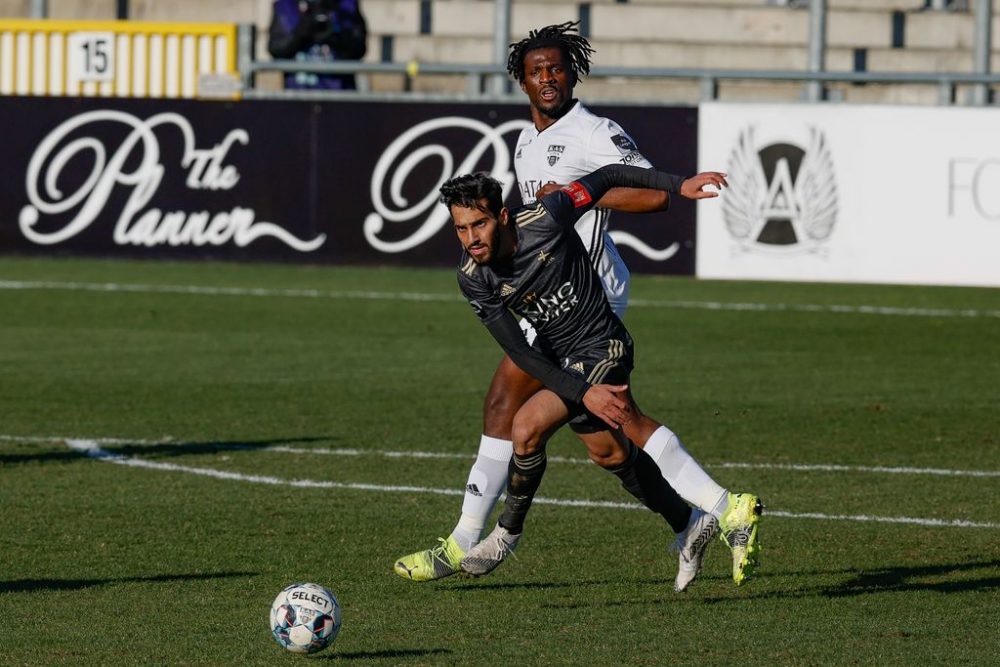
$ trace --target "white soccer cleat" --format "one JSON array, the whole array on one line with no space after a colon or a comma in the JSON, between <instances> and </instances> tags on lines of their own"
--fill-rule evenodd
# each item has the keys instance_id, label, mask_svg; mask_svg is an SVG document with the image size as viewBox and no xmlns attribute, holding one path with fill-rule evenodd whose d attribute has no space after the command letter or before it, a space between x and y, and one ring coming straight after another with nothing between
<instances>
[{"instance_id":1,"label":"white soccer cleat","mask_svg":"<svg viewBox=\"0 0 1000 667\"><path fill-rule=\"evenodd\" d=\"M674 546L679 552L679 560L678 572L676 576L674 590L678 592L685 591L701 570L703 557L708 546L719 529L719 523L714 516L699 509L694 508L685 531L678 535Z\"/></svg>"},{"instance_id":2,"label":"white soccer cleat","mask_svg":"<svg viewBox=\"0 0 1000 667\"><path fill-rule=\"evenodd\" d=\"M498 524L488 536L471 548L461 560L461 569L470 574L478 576L487 574L493 570L509 555L513 553L520 539L521 534L513 534Z\"/></svg>"}]
</instances>

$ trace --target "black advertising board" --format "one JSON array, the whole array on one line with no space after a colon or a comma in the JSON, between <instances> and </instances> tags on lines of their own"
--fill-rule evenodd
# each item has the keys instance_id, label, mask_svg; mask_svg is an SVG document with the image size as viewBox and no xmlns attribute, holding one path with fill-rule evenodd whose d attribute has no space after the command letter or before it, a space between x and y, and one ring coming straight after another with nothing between
<instances>
[{"instance_id":1,"label":"black advertising board","mask_svg":"<svg viewBox=\"0 0 1000 667\"><path fill-rule=\"evenodd\" d=\"M84 255L105 257L248 260L454 267L460 251L448 225L446 210L436 202L437 185L453 175L486 170L509 185L511 206L520 203L512 167L514 141L528 120L527 104L440 103L369 101L264 101L220 102L43 98L14 97L0 105L2 172L0 183L0 252L27 255ZM694 274L694 204L679 199L666 214L613 216L612 228L627 263L638 272ZM595 106L592 111L615 119L630 132L644 154L658 167L681 175L696 171L697 110L693 108Z\"/></svg>"}]
</instances>

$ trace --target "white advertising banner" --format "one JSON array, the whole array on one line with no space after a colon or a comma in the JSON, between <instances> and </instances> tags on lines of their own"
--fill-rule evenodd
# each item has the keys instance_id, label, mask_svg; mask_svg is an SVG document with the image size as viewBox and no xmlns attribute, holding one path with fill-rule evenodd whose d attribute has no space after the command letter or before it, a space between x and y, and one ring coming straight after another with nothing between
<instances>
[{"instance_id":1,"label":"white advertising banner","mask_svg":"<svg viewBox=\"0 0 1000 667\"><path fill-rule=\"evenodd\" d=\"M990 109L836 105L771 105L710 103L699 107L699 170L727 171L731 187L719 197L698 203L696 273L704 278L1000 286L1000 110Z\"/></svg>"}]
</instances>

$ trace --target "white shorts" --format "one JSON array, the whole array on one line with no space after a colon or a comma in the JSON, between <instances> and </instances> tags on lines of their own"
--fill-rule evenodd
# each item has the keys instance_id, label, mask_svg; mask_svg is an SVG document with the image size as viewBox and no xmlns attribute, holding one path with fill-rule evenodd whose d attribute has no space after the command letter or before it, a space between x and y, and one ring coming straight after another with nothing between
<instances>
[{"instance_id":1,"label":"white shorts","mask_svg":"<svg viewBox=\"0 0 1000 667\"><path fill-rule=\"evenodd\" d=\"M628 303L630 283L630 273L609 235L605 234L603 251L597 266L597 271L601 279L607 297L612 309L619 318L623 320Z\"/></svg>"}]
</instances>

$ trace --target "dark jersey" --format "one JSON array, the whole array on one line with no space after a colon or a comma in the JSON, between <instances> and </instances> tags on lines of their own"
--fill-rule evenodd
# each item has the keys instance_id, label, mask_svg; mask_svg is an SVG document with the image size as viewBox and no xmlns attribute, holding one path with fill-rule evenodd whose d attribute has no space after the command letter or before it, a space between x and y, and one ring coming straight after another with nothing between
<instances>
[{"instance_id":1,"label":"dark jersey","mask_svg":"<svg viewBox=\"0 0 1000 667\"><path fill-rule=\"evenodd\" d=\"M564 361L589 350L605 350L613 339L632 346L629 334L608 303L603 286L574 227L575 222L612 187L641 187L671 190L671 176L656 171L610 164L544 197L530 205L511 210L509 220L516 236L516 249L512 257L480 266L466 253L457 276L460 288L488 330L517 365L566 400L579 404L590 385L585 379L560 367ZM526 318L537 332L536 349L528 345L513 314Z\"/></svg>"}]
</instances>

